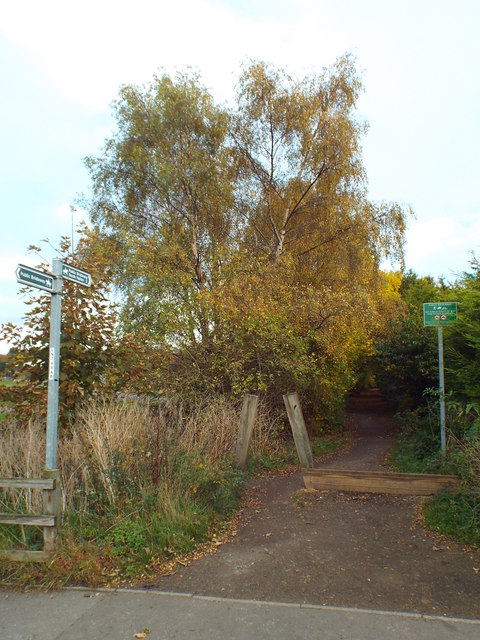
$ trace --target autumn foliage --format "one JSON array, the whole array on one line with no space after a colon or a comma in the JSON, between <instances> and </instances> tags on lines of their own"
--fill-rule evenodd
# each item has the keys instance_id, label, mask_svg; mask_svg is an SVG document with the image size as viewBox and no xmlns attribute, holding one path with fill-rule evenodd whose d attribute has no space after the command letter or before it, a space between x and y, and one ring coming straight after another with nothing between
<instances>
[{"instance_id":1,"label":"autumn foliage","mask_svg":"<svg viewBox=\"0 0 480 640\"><path fill-rule=\"evenodd\" d=\"M169 355L161 376L166 393L193 394L206 392L237 397L247 392L265 393L272 401L294 388L303 392L305 402L324 420L334 420L348 391L355 385L378 325L377 307L382 303L383 284L379 269L382 258L401 259L406 211L397 205L368 201L360 144L366 127L354 112L362 86L352 58L345 56L320 75L297 80L261 61L245 66L238 83L236 106L230 109L217 105L196 74L160 75L147 87L123 86L114 105L117 128L99 156L86 159L92 182L92 196L85 201L100 237L113 248L111 265L114 281L124 295L120 321L124 331L138 337L153 351L167 348ZM139 380L131 376L132 387Z\"/></svg>"},{"instance_id":2,"label":"autumn foliage","mask_svg":"<svg viewBox=\"0 0 480 640\"><path fill-rule=\"evenodd\" d=\"M67 261L92 273L93 285L90 290L66 282L63 301L60 397L63 422L68 421L84 398L123 391L155 397L221 395L235 399L247 393L265 394L273 406L281 401L282 394L295 389L301 392L304 408L316 416L315 425L337 422L347 394L365 374L365 363L372 354L372 341L396 305L388 302L388 292L380 266L385 258L401 259L407 211L398 205L369 201L360 145L367 125L354 113L362 85L352 57L344 56L320 75L298 80L264 62L253 62L244 68L238 82L235 108L218 105L196 74L160 75L148 87L123 86L113 107L117 128L99 156L86 159L92 183L91 195L82 201L92 217L93 229L85 228L73 255L66 238L59 250ZM11 340L10 370L17 383L10 391L17 411L31 412L45 406L49 297L32 294L23 331L8 324L1 335ZM112 287L121 295L118 309L109 304Z\"/></svg>"}]
</instances>

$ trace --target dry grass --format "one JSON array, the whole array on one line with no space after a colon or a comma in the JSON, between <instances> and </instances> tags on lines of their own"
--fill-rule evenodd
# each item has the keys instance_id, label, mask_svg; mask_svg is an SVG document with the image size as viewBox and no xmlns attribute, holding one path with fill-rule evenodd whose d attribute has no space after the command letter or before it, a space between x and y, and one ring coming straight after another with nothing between
<instances>
[{"instance_id":1,"label":"dry grass","mask_svg":"<svg viewBox=\"0 0 480 640\"><path fill-rule=\"evenodd\" d=\"M54 559L48 566L27 569L14 563L2 564L0 579L22 585L37 581L44 585L63 584L72 580L93 585L127 579L153 561L155 566L177 554L183 554L205 540L234 509L241 494L245 478L232 467L242 405L218 398L189 404L177 399L155 404L111 401L86 403L78 413L72 429L60 437L58 444L58 465L61 474L64 520ZM38 420L23 424L7 420L0 423L0 477L43 477L45 454L45 425ZM253 453L275 452L280 421L260 405L252 445ZM0 493L0 511L43 512L42 492L37 489ZM0 546L35 548L42 544L42 532L39 528L10 525L0 528Z\"/></svg>"},{"instance_id":2,"label":"dry grass","mask_svg":"<svg viewBox=\"0 0 480 640\"><path fill-rule=\"evenodd\" d=\"M0 426L0 477L7 478L40 478L43 474L45 455L45 429L37 418L29 420L26 425L21 425L18 421L6 419ZM41 513L43 505L42 491L25 489L17 491L7 491L6 496L8 503L13 509L22 511L23 505L26 511L33 513Z\"/></svg>"},{"instance_id":3,"label":"dry grass","mask_svg":"<svg viewBox=\"0 0 480 640\"><path fill-rule=\"evenodd\" d=\"M115 490L109 472L115 464L116 457L121 458L123 465L133 476L138 477L138 469L151 427L151 418L148 406L137 403L122 405L115 402L91 402L79 411L71 439L63 442L62 450L60 454L62 477L66 487L75 485L75 478L85 488L96 487L97 482L101 482L106 498L110 504L115 504Z\"/></svg>"},{"instance_id":4,"label":"dry grass","mask_svg":"<svg viewBox=\"0 0 480 640\"><path fill-rule=\"evenodd\" d=\"M120 458L123 472L137 483L155 484L169 472L169 460L179 451L189 454L200 454L206 463L216 464L234 451L242 405L220 398L199 402L194 406L187 406L181 401L170 400L158 406L140 402L120 403L111 401L87 403L78 413L72 432L61 437L58 444L58 460L62 481L62 500L64 509L72 506L75 499L78 508L79 496L87 496L93 491L101 491L110 505L116 504L117 496L111 472ZM45 425L38 420L31 420L25 425L13 420L6 420L0 427L0 477L40 478L43 474L45 454ZM277 415L260 402L251 447L252 453L274 450L281 421ZM41 492L25 490L15 493L15 501L24 503L27 509L40 512L42 507Z\"/></svg>"},{"instance_id":5,"label":"dry grass","mask_svg":"<svg viewBox=\"0 0 480 640\"><path fill-rule=\"evenodd\" d=\"M45 450L45 430L39 420L31 419L24 425L15 420L7 419L0 427L0 477L19 477L30 478L41 477L44 466Z\"/></svg>"},{"instance_id":6,"label":"dry grass","mask_svg":"<svg viewBox=\"0 0 480 640\"><path fill-rule=\"evenodd\" d=\"M207 462L217 463L235 449L237 439L241 409L241 403L234 403L218 396L218 398L208 399L198 404L188 411L181 402L175 405L170 405L161 410L165 424L174 424L173 432L178 439L178 444L181 449L189 453L201 451ZM279 415L269 409L265 403L259 402L256 422L252 438L251 449L252 453L258 453L267 450L272 447L277 438L281 421Z\"/></svg>"},{"instance_id":7,"label":"dry grass","mask_svg":"<svg viewBox=\"0 0 480 640\"><path fill-rule=\"evenodd\" d=\"M265 401L261 400L259 402L256 420L252 436L252 440L250 449L252 454L259 454L267 452L271 453L277 451L281 443L279 436L284 427L286 418L284 410L274 409L268 406Z\"/></svg>"}]
</instances>

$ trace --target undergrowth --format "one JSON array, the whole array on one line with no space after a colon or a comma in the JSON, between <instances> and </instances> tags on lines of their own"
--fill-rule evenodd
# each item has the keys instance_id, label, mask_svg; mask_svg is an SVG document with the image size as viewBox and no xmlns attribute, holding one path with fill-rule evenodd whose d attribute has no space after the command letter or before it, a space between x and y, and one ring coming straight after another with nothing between
<instances>
[{"instance_id":1,"label":"undergrowth","mask_svg":"<svg viewBox=\"0 0 480 640\"><path fill-rule=\"evenodd\" d=\"M480 415L477 407L471 406L467 407L451 402L447 406L447 448L444 455L440 449L439 416L435 407L424 407L397 415L402 428L395 441L390 454L390 462L395 470L407 473L437 473L456 474L461 478L459 490L440 492L424 504L424 514L427 527L461 543L480 547Z\"/></svg>"},{"instance_id":2,"label":"undergrowth","mask_svg":"<svg viewBox=\"0 0 480 640\"><path fill-rule=\"evenodd\" d=\"M249 463L248 473L254 473L266 470L281 470L286 469L294 465L298 466L298 456L293 439L283 439L276 442L274 447L266 450L255 453ZM350 437L347 432L340 432L336 433L326 433L321 436L314 437L311 442L311 447L313 458L320 459L336 454L348 446Z\"/></svg>"},{"instance_id":3,"label":"undergrowth","mask_svg":"<svg viewBox=\"0 0 480 640\"><path fill-rule=\"evenodd\" d=\"M239 407L219 399L190 407L179 401L170 401L161 405L109 402L86 405L77 416L75 423L59 440L58 457L62 480L62 499L63 521L52 561L47 565L0 562L0 573L3 584L57 586L64 584L103 585L120 585L146 577L164 563L191 552L225 528L239 504L248 476L266 469L280 469L298 463L294 443L285 436L283 419L260 405L251 448L252 453L246 473L235 469L233 455L239 422ZM8 420L0 426L0 477L42 477L45 435L43 423L31 420L26 426ZM42 531L36 527L0 526L0 547L37 549L42 547ZM42 491L5 491L0 498L0 511L42 513ZM330 454L345 445L345 436L330 435L312 442L315 456Z\"/></svg>"}]
</instances>

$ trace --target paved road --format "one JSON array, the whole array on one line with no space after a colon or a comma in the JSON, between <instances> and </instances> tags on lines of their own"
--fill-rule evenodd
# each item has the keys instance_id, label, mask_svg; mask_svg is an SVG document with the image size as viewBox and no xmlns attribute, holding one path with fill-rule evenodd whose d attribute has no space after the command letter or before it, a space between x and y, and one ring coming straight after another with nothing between
<instances>
[{"instance_id":1,"label":"paved road","mask_svg":"<svg viewBox=\"0 0 480 640\"><path fill-rule=\"evenodd\" d=\"M96 592L81 590L66 590L52 593L25 593L0 591L0 640L126 640L143 633L148 640L178 640L194 638L198 640L261 640L266 639L285 640L308 639L337 640L458 640L477 640L480 636L480 620L475 621L449 618L304 605L249 601L143 591Z\"/></svg>"}]
</instances>

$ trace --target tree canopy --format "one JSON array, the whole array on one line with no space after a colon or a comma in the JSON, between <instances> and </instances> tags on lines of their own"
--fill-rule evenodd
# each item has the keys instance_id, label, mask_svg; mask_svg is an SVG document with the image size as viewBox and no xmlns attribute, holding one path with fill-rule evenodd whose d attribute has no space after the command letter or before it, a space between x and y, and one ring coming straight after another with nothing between
<instances>
[{"instance_id":1,"label":"tree canopy","mask_svg":"<svg viewBox=\"0 0 480 640\"><path fill-rule=\"evenodd\" d=\"M196 74L160 75L148 87L123 86L113 107L117 128L99 156L86 159L92 182L92 196L88 204L91 217L115 255L114 274L124 297L122 320L125 329L139 332L150 345L168 344L177 364L165 373L169 382L229 393L260 390L283 392L291 385L327 390L339 399L354 382L361 352L369 351L377 320L374 310L383 296L379 268L383 258L401 259L407 211L398 205L369 201L361 145L367 125L356 116L356 103L363 88L352 57L344 56L323 73L298 80L264 62L255 61L245 67L238 81L236 107L228 109L216 103ZM337 383L341 392L331 391Z\"/></svg>"}]
</instances>

